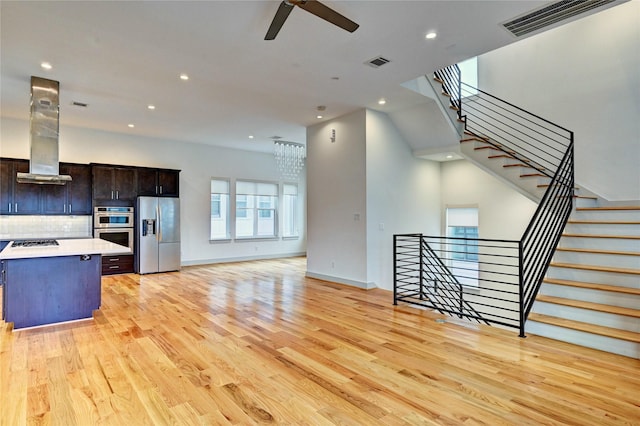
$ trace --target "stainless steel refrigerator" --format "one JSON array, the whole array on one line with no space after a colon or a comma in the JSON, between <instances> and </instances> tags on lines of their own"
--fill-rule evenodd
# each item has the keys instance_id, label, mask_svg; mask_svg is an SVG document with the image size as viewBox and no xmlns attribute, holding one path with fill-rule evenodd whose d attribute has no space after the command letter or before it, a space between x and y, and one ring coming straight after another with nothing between
<instances>
[{"instance_id":1,"label":"stainless steel refrigerator","mask_svg":"<svg viewBox=\"0 0 640 426\"><path fill-rule=\"evenodd\" d=\"M180 270L180 206L178 198L162 197L138 197L136 210L137 222L136 255L136 270L140 274Z\"/></svg>"}]
</instances>

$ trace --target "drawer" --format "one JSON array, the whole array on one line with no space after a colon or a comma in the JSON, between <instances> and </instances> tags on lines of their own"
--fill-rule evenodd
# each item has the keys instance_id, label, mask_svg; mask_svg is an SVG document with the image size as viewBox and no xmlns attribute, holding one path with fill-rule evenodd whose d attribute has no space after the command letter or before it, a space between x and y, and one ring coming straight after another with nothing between
<instances>
[{"instance_id":1,"label":"drawer","mask_svg":"<svg viewBox=\"0 0 640 426\"><path fill-rule=\"evenodd\" d=\"M133 255L115 255L111 256L102 256L102 275L107 275L125 273L132 273L134 270L133 266L134 262Z\"/></svg>"}]
</instances>

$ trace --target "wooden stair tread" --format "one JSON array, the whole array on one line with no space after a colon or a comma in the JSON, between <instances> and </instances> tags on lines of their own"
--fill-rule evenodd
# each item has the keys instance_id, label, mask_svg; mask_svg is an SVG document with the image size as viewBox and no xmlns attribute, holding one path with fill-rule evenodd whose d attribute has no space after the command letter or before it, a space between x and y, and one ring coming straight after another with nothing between
<instances>
[{"instance_id":1,"label":"wooden stair tread","mask_svg":"<svg viewBox=\"0 0 640 426\"><path fill-rule=\"evenodd\" d=\"M538 184L537 187L540 188L547 188L551 185L547 183L548 184ZM580 188L576 186L574 186L574 190L580 190ZM569 186L567 185L560 185L561 186ZM560 186L558 185L556 185L556 186Z\"/></svg>"},{"instance_id":2,"label":"wooden stair tread","mask_svg":"<svg viewBox=\"0 0 640 426\"><path fill-rule=\"evenodd\" d=\"M511 159L515 158L511 156L506 154L500 154L496 155L491 155L486 158L492 159L505 158Z\"/></svg>"},{"instance_id":3,"label":"wooden stair tread","mask_svg":"<svg viewBox=\"0 0 640 426\"><path fill-rule=\"evenodd\" d=\"M437 77L432 78L435 79L433 80L439 83L442 84L445 82L443 80Z\"/></svg>"},{"instance_id":4,"label":"wooden stair tread","mask_svg":"<svg viewBox=\"0 0 640 426\"><path fill-rule=\"evenodd\" d=\"M531 173L529 174L521 174L520 176L521 178L528 177L545 177L547 176L541 173Z\"/></svg>"},{"instance_id":5,"label":"wooden stair tread","mask_svg":"<svg viewBox=\"0 0 640 426\"><path fill-rule=\"evenodd\" d=\"M640 333L639 333L596 325L572 320L534 313L530 313L529 320L575 330L605 336L637 343L640 343Z\"/></svg>"},{"instance_id":6,"label":"wooden stair tread","mask_svg":"<svg viewBox=\"0 0 640 426\"><path fill-rule=\"evenodd\" d=\"M591 224L612 225L640 225L640 221L609 221L589 220L570 220L566 223L573 224Z\"/></svg>"},{"instance_id":7,"label":"wooden stair tread","mask_svg":"<svg viewBox=\"0 0 640 426\"><path fill-rule=\"evenodd\" d=\"M600 304L596 303L551 296L543 295L538 295L535 300L537 301L584 309L620 315L638 318L640 318L640 310L636 309L626 308L617 306Z\"/></svg>"},{"instance_id":8,"label":"wooden stair tread","mask_svg":"<svg viewBox=\"0 0 640 426\"><path fill-rule=\"evenodd\" d=\"M622 251L612 250L608 250L585 248L556 247L556 251L573 252L585 253L598 254L619 255L640 256L640 252Z\"/></svg>"},{"instance_id":9,"label":"wooden stair tread","mask_svg":"<svg viewBox=\"0 0 640 426\"><path fill-rule=\"evenodd\" d=\"M520 163L517 163L513 164L509 164L503 165L504 168L517 167L526 167L531 168L531 166L526 164Z\"/></svg>"},{"instance_id":10,"label":"wooden stair tread","mask_svg":"<svg viewBox=\"0 0 640 426\"><path fill-rule=\"evenodd\" d=\"M621 239L640 240L640 236L630 235L614 235L592 234L585 234L567 233L563 233L561 237L565 237L588 238L600 238Z\"/></svg>"},{"instance_id":11,"label":"wooden stair tread","mask_svg":"<svg viewBox=\"0 0 640 426\"><path fill-rule=\"evenodd\" d=\"M551 278L545 278L542 282L553 284L588 289L620 293L635 295L640 295L640 288L635 288L602 284L576 281L559 279Z\"/></svg>"},{"instance_id":12,"label":"wooden stair tread","mask_svg":"<svg viewBox=\"0 0 640 426\"><path fill-rule=\"evenodd\" d=\"M549 266L556 267L565 268L586 270L604 272L621 273L625 274L640 275L640 269L624 268L590 265L581 264L563 263L551 262Z\"/></svg>"},{"instance_id":13,"label":"wooden stair tread","mask_svg":"<svg viewBox=\"0 0 640 426\"><path fill-rule=\"evenodd\" d=\"M575 209L578 211L597 211L618 210L640 210L640 206L601 206L597 207L579 207Z\"/></svg>"}]
</instances>

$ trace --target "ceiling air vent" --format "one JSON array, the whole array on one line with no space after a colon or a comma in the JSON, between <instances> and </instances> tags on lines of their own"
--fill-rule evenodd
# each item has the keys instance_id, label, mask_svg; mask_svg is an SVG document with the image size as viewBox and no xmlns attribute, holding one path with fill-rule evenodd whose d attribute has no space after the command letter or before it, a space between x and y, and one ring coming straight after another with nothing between
<instances>
[{"instance_id":1,"label":"ceiling air vent","mask_svg":"<svg viewBox=\"0 0 640 426\"><path fill-rule=\"evenodd\" d=\"M377 68L390 62L390 60L380 56L377 57L372 59L365 62L365 64L366 64L372 67Z\"/></svg>"},{"instance_id":2,"label":"ceiling air vent","mask_svg":"<svg viewBox=\"0 0 640 426\"><path fill-rule=\"evenodd\" d=\"M581 15L585 15L595 13L596 9L603 8L607 5L612 6L623 3L625 1L615 0L564 0L555 2L526 14L510 21L502 24L507 30L517 37L519 37L551 27L568 20L577 19Z\"/></svg>"}]
</instances>

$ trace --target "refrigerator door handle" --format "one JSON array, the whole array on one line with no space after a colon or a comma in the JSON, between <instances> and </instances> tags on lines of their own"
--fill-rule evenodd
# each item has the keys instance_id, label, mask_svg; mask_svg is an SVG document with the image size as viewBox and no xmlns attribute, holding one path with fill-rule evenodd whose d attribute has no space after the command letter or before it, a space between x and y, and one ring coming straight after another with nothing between
<instances>
[{"instance_id":1,"label":"refrigerator door handle","mask_svg":"<svg viewBox=\"0 0 640 426\"><path fill-rule=\"evenodd\" d=\"M157 230L156 235L157 241L161 241L162 239L162 229L161 210L159 206L160 205L156 205L156 212L157 222L156 226Z\"/></svg>"}]
</instances>

